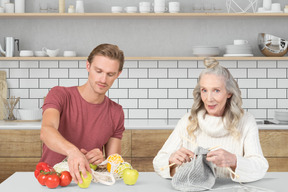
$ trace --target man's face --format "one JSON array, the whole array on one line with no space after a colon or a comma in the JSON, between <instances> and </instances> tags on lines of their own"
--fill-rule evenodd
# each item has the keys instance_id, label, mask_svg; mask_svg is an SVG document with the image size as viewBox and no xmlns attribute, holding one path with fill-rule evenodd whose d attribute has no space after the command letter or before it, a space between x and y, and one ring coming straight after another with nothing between
<instances>
[{"instance_id":1,"label":"man's face","mask_svg":"<svg viewBox=\"0 0 288 192\"><path fill-rule=\"evenodd\" d=\"M113 60L107 57L99 55L96 55L92 61L92 63L86 62L86 68L89 73L88 80L90 86L95 93L102 95L104 95L112 85L113 83L118 77L121 73L121 71L119 71L118 72L120 63L116 60Z\"/></svg>"}]
</instances>

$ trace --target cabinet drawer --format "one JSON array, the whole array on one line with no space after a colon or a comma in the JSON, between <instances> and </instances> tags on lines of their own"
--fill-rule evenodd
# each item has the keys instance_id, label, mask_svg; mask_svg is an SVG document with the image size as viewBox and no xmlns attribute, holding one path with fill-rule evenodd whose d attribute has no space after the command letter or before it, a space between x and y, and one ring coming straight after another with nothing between
<instances>
[{"instance_id":1,"label":"cabinet drawer","mask_svg":"<svg viewBox=\"0 0 288 192\"><path fill-rule=\"evenodd\" d=\"M265 157L288 157L288 131L286 130L260 130L259 135L262 149Z\"/></svg>"},{"instance_id":2,"label":"cabinet drawer","mask_svg":"<svg viewBox=\"0 0 288 192\"><path fill-rule=\"evenodd\" d=\"M41 157L42 149L42 144L40 138L40 130L0 130L0 157Z\"/></svg>"},{"instance_id":3,"label":"cabinet drawer","mask_svg":"<svg viewBox=\"0 0 288 192\"><path fill-rule=\"evenodd\" d=\"M121 155L123 158L128 157L130 158L131 156L131 130L125 130L123 134L123 136L121 142Z\"/></svg>"}]
</instances>

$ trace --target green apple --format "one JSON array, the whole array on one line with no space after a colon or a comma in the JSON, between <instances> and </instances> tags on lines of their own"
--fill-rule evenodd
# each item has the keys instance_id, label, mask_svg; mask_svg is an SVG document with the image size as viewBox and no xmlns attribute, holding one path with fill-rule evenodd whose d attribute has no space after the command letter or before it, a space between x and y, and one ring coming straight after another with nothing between
<instances>
[{"instance_id":1,"label":"green apple","mask_svg":"<svg viewBox=\"0 0 288 192\"><path fill-rule=\"evenodd\" d=\"M97 168L97 165L91 164L89 164L90 168L94 170L94 172Z\"/></svg>"},{"instance_id":2,"label":"green apple","mask_svg":"<svg viewBox=\"0 0 288 192\"><path fill-rule=\"evenodd\" d=\"M123 180L125 184L130 185L134 185L136 182L138 178L139 174L137 170L135 169L126 168L123 173Z\"/></svg>"},{"instance_id":3,"label":"green apple","mask_svg":"<svg viewBox=\"0 0 288 192\"><path fill-rule=\"evenodd\" d=\"M80 171L80 173L82 181L82 183L78 183L78 186L81 188L88 188L92 180L92 176L87 170L86 172L87 176L85 179Z\"/></svg>"},{"instance_id":4,"label":"green apple","mask_svg":"<svg viewBox=\"0 0 288 192\"><path fill-rule=\"evenodd\" d=\"M117 172L119 176L121 179L123 176L124 170L128 168L130 168L131 170L132 166L127 162L123 162L125 163L120 163L120 164L117 168L116 174Z\"/></svg>"}]
</instances>

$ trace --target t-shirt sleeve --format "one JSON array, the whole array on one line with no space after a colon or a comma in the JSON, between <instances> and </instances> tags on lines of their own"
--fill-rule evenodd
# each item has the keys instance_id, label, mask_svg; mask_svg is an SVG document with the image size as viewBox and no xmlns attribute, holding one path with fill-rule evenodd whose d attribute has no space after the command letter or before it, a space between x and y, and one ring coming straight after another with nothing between
<instances>
[{"instance_id":1,"label":"t-shirt sleeve","mask_svg":"<svg viewBox=\"0 0 288 192\"><path fill-rule=\"evenodd\" d=\"M57 109L61 114L62 112L63 106L65 99L65 93L64 91L61 87L57 86L55 87L54 87L50 90L45 99L43 106L42 105L43 112L43 114L45 110L49 108L52 108Z\"/></svg>"},{"instance_id":2,"label":"t-shirt sleeve","mask_svg":"<svg viewBox=\"0 0 288 192\"><path fill-rule=\"evenodd\" d=\"M125 129L124 124L124 112L121 106L120 106L118 110L120 111L118 111L119 113L117 114L120 114L118 119L119 120L115 122L115 130L113 135L111 136L114 138L122 139L123 133Z\"/></svg>"}]
</instances>

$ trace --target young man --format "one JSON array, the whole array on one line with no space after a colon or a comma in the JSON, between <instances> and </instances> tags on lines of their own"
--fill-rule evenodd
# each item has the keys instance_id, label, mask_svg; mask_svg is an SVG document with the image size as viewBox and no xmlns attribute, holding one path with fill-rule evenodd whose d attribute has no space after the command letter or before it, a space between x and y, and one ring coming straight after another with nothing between
<instances>
[{"instance_id":1,"label":"young man","mask_svg":"<svg viewBox=\"0 0 288 192\"><path fill-rule=\"evenodd\" d=\"M86 178L86 171L91 172L88 164L99 164L104 160L102 148L105 147L105 153L107 157L112 154L116 153L121 154L121 142L122 134L125 130L124 125L124 114L122 106L109 99L105 94L122 72L124 61L124 54L117 46L109 44L101 44L94 49L90 54L86 63L86 68L88 72L88 80L83 86L65 87L61 87L57 86L51 89L45 99L43 107L43 117L40 137L43 142L43 152L41 160L53 166L67 157L70 172L73 179L76 183L83 183L79 172L81 171Z\"/></svg>"}]
</instances>

